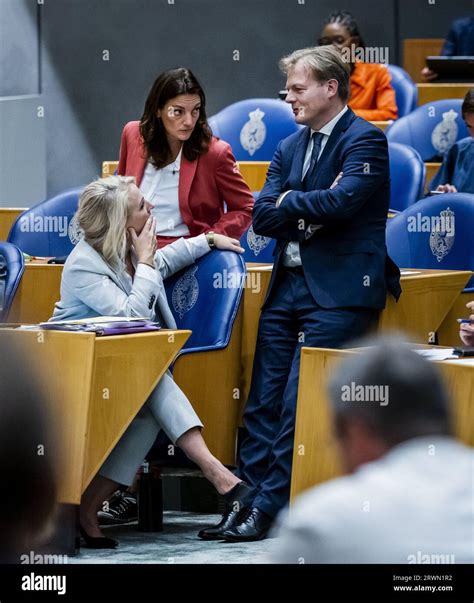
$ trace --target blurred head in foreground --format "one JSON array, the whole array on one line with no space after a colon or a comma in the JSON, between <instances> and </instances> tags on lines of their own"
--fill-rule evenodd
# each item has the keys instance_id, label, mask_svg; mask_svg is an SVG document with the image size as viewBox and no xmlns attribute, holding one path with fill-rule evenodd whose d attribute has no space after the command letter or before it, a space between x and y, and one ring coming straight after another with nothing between
<instances>
[{"instance_id":1,"label":"blurred head in foreground","mask_svg":"<svg viewBox=\"0 0 474 603\"><path fill-rule=\"evenodd\" d=\"M49 531L56 506L56 477L54 467L54 444L51 437L48 424L48 407L35 378L25 357L12 347L11 339L0 332L0 534L0 562L18 562L18 557L21 552L33 550L35 546L39 546Z\"/></svg>"},{"instance_id":2,"label":"blurred head in foreground","mask_svg":"<svg viewBox=\"0 0 474 603\"><path fill-rule=\"evenodd\" d=\"M350 473L362 464L377 459L394 446L412 438L433 435L451 435L448 396L440 375L435 365L425 359L396 337L382 337L367 342L367 351L349 356L338 368L329 385L329 392L335 431L344 469Z\"/></svg>"}]
</instances>

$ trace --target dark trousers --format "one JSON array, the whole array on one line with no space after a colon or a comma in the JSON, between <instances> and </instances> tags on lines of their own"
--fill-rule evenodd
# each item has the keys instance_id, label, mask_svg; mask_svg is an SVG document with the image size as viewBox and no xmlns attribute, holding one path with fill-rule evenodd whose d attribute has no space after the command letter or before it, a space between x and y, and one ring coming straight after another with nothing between
<instances>
[{"instance_id":1,"label":"dark trousers","mask_svg":"<svg viewBox=\"0 0 474 603\"><path fill-rule=\"evenodd\" d=\"M347 308L325 309L317 304L308 289L302 269L288 269L280 265L270 298L266 304L260 318L251 387L244 415L245 430L239 454L238 475L250 484L254 492L253 505L273 517L288 503L289 498L294 437L301 346L341 348L351 340L369 332L380 311L366 308Z\"/></svg>"}]
</instances>

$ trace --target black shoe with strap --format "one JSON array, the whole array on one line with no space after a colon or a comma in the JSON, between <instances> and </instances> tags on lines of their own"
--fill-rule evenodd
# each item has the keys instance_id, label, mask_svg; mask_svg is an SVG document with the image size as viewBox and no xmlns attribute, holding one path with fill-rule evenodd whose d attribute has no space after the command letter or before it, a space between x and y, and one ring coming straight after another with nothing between
<instances>
[{"instance_id":1,"label":"black shoe with strap","mask_svg":"<svg viewBox=\"0 0 474 603\"><path fill-rule=\"evenodd\" d=\"M223 496L226 502L227 509L220 522L216 525L202 530L198 533L198 537L205 540L223 540L223 533L240 522L247 512L250 499L251 487L246 483L241 481Z\"/></svg>"}]
</instances>

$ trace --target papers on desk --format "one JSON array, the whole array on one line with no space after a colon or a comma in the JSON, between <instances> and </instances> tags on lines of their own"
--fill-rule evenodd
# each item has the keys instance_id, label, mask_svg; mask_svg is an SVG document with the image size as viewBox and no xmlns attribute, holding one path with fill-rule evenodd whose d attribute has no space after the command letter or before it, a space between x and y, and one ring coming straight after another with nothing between
<instances>
[{"instance_id":1,"label":"papers on desk","mask_svg":"<svg viewBox=\"0 0 474 603\"><path fill-rule=\"evenodd\" d=\"M54 324L87 324L92 323L96 324L107 323L120 323L127 322L146 321L150 320L145 317L130 317L124 316L120 317L114 316L115 317L107 316L99 316L95 317L91 317L82 319L69 320L57 321L49 321L40 323L40 326Z\"/></svg>"},{"instance_id":2,"label":"papers on desk","mask_svg":"<svg viewBox=\"0 0 474 603\"><path fill-rule=\"evenodd\" d=\"M454 348L446 348L440 349L433 347L433 349L415 349L414 351L426 358L428 360L435 361L439 361L451 359L459 360L459 356L454 354Z\"/></svg>"},{"instance_id":3,"label":"papers on desk","mask_svg":"<svg viewBox=\"0 0 474 603\"><path fill-rule=\"evenodd\" d=\"M419 271L401 270L400 272L401 276L405 276L417 274L418 274L422 273Z\"/></svg>"}]
</instances>

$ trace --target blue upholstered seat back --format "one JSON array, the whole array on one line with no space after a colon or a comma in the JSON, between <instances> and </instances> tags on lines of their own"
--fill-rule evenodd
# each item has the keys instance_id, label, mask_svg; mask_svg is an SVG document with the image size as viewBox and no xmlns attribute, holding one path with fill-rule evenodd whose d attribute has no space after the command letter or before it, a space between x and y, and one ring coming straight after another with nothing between
<instances>
[{"instance_id":1,"label":"blue upholstered seat back","mask_svg":"<svg viewBox=\"0 0 474 603\"><path fill-rule=\"evenodd\" d=\"M214 135L229 143L232 148L234 155L238 161L270 161L280 141L299 130L300 126L296 124L291 108L286 102L277 99L255 98L237 102L226 107L208 120Z\"/></svg>"},{"instance_id":2,"label":"blue upholstered seat back","mask_svg":"<svg viewBox=\"0 0 474 603\"><path fill-rule=\"evenodd\" d=\"M6 262L6 277L4 285L4 292L3 309L0 310L0 321L6 321L10 309L16 292L18 288L24 269L24 260L23 255L19 248L11 243L0 241L0 255L3 256Z\"/></svg>"},{"instance_id":3,"label":"blue upholstered seat back","mask_svg":"<svg viewBox=\"0 0 474 603\"><path fill-rule=\"evenodd\" d=\"M179 329L191 329L192 334L181 353L186 353L220 349L228 345L241 299L246 275L245 264L241 255L233 252L214 250L201 258L193 265L166 279L165 284L168 301Z\"/></svg>"},{"instance_id":4,"label":"blue upholstered seat back","mask_svg":"<svg viewBox=\"0 0 474 603\"><path fill-rule=\"evenodd\" d=\"M414 203L423 196L424 185L426 170L420 155L415 149L409 146L397 143L389 143L389 155L391 186L391 193L390 208L398 211L402 211Z\"/></svg>"},{"instance_id":5,"label":"blue upholstered seat back","mask_svg":"<svg viewBox=\"0 0 474 603\"><path fill-rule=\"evenodd\" d=\"M398 114L399 118L408 114L416 108L418 99L418 91L415 83L407 72L399 66L388 64L388 69L392 78L391 84L395 91Z\"/></svg>"},{"instance_id":6,"label":"blue upholstered seat back","mask_svg":"<svg viewBox=\"0 0 474 603\"><path fill-rule=\"evenodd\" d=\"M74 216L77 210L79 197L83 187L70 189L23 212L14 223L8 237L8 241L18 246L22 251L31 255L48 257L67 256L72 250L79 239L80 233Z\"/></svg>"},{"instance_id":7,"label":"blue upholstered seat back","mask_svg":"<svg viewBox=\"0 0 474 603\"><path fill-rule=\"evenodd\" d=\"M388 253L398 266L403 268L465 270L474 270L474 194L456 193L429 197L419 201L389 221L386 232ZM467 287L472 287L474 283L472 279Z\"/></svg>"},{"instance_id":8,"label":"blue upholstered seat back","mask_svg":"<svg viewBox=\"0 0 474 603\"><path fill-rule=\"evenodd\" d=\"M411 146L417 150L424 161L435 161L442 157L456 141L468 136L468 131L462 118L461 109L462 99L449 99L428 103L417 108L409 114L397 120L385 130L386 135L389 142L397 142Z\"/></svg>"}]
</instances>

